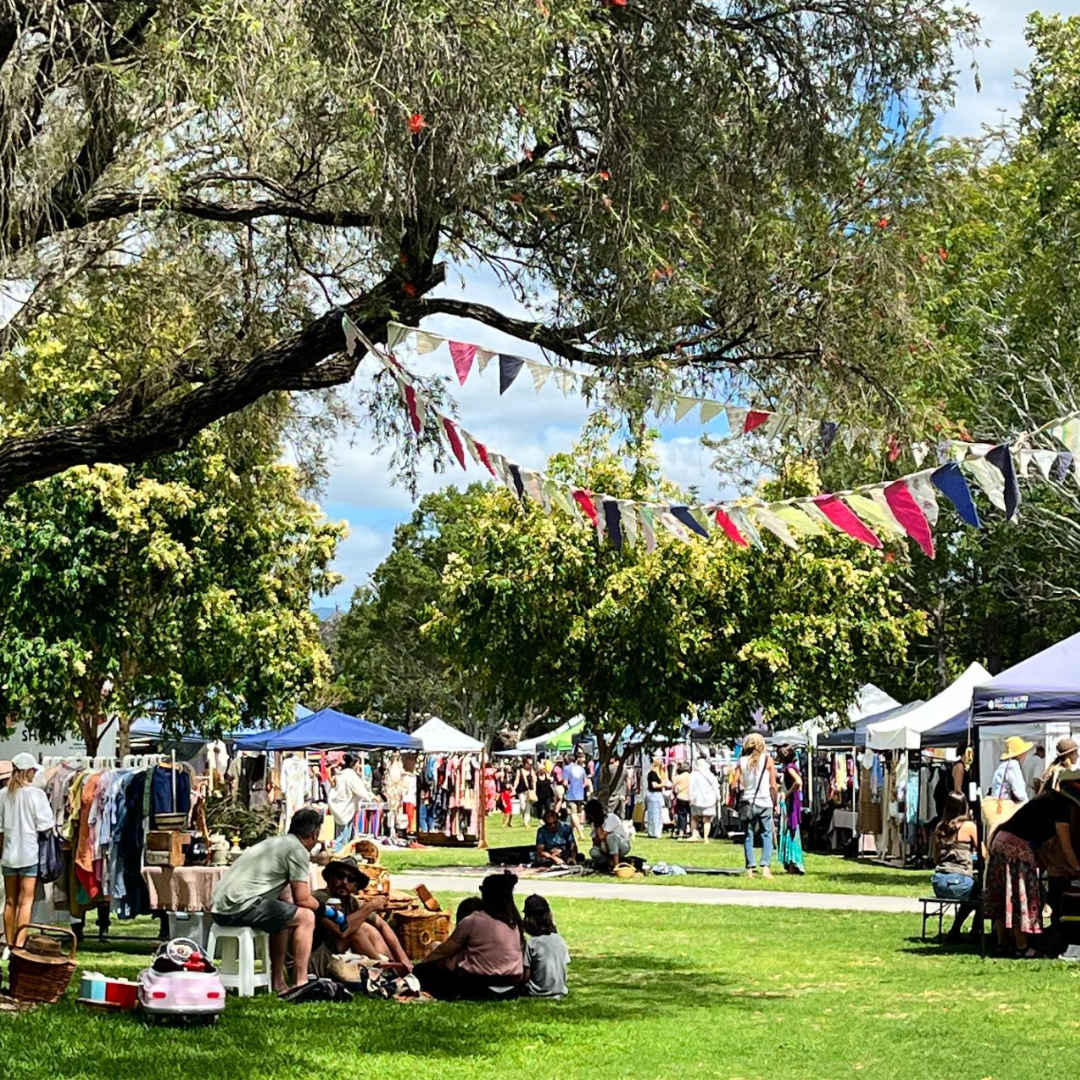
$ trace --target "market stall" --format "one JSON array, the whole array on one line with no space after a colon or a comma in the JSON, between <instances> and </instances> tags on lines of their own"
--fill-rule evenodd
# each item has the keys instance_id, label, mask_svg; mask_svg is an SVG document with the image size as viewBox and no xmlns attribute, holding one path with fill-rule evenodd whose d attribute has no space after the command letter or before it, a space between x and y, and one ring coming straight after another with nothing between
<instances>
[{"instance_id":1,"label":"market stall","mask_svg":"<svg viewBox=\"0 0 1080 1080\"><path fill-rule=\"evenodd\" d=\"M418 811L417 838L421 843L442 845L451 837L462 843L485 847L485 784L486 760L484 744L434 716L412 734L419 741L423 760L417 772L417 803Z\"/></svg>"}]
</instances>

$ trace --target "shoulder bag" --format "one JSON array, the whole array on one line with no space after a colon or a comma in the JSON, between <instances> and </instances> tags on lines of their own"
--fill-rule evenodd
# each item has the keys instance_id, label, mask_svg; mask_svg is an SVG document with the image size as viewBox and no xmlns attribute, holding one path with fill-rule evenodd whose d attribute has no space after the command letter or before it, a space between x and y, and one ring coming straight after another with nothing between
<instances>
[{"instance_id":1,"label":"shoulder bag","mask_svg":"<svg viewBox=\"0 0 1080 1080\"><path fill-rule=\"evenodd\" d=\"M55 828L51 828L38 833L38 880L44 884L54 883L63 875L63 863L60 838Z\"/></svg>"},{"instance_id":2,"label":"shoulder bag","mask_svg":"<svg viewBox=\"0 0 1080 1080\"><path fill-rule=\"evenodd\" d=\"M752 817L753 806L760 788L763 778L768 766L768 754L763 754L760 764L759 775L753 794L750 798L746 798L745 788L743 788L743 794L738 807L738 816L741 823L748 823Z\"/></svg>"}]
</instances>

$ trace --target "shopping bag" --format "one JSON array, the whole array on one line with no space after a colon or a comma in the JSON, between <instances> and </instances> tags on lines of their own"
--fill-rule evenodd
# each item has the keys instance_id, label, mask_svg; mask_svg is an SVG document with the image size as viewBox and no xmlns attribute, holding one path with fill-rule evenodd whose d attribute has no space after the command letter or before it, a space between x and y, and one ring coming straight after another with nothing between
<instances>
[{"instance_id":1,"label":"shopping bag","mask_svg":"<svg viewBox=\"0 0 1080 1080\"><path fill-rule=\"evenodd\" d=\"M1018 810L1021 804L1013 800L994 797L984 797L980 803L984 837L983 854L987 858L995 830Z\"/></svg>"}]
</instances>

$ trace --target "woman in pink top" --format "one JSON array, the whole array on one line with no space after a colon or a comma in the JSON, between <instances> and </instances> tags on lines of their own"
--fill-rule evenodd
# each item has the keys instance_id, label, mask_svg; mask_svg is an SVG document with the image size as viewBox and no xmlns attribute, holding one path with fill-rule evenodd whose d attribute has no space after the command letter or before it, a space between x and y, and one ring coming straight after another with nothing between
<instances>
[{"instance_id":1,"label":"woman in pink top","mask_svg":"<svg viewBox=\"0 0 1080 1080\"><path fill-rule=\"evenodd\" d=\"M523 952L524 938L521 918L513 899L513 891L518 879L513 873L488 875L481 885L481 909L459 921L451 935L413 969L424 991L439 999L490 1000L513 997L520 990L523 974Z\"/></svg>"}]
</instances>

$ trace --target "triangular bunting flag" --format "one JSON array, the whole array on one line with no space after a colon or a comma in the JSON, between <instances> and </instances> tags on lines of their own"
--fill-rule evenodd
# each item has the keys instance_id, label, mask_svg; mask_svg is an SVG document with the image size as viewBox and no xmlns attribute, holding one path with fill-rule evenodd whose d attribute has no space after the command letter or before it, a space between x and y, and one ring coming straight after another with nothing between
<instances>
[{"instance_id":1,"label":"triangular bunting flag","mask_svg":"<svg viewBox=\"0 0 1080 1080\"><path fill-rule=\"evenodd\" d=\"M670 514L678 521L692 531L706 538L708 537L708 530L694 516L689 507L682 505L673 505L669 507Z\"/></svg>"},{"instance_id":2,"label":"triangular bunting flag","mask_svg":"<svg viewBox=\"0 0 1080 1080\"><path fill-rule=\"evenodd\" d=\"M850 453L853 449L859 435L859 431L851 424L845 424L840 437L845 449Z\"/></svg>"},{"instance_id":3,"label":"triangular bunting flag","mask_svg":"<svg viewBox=\"0 0 1080 1080\"><path fill-rule=\"evenodd\" d=\"M1054 479L1059 483L1064 483L1067 477L1073 461L1073 453L1066 451L1055 454L1054 467Z\"/></svg>"},{"instance_id":4,"label":"triangular bunting flag","mask_svg":"<svg viewBox=\"0 0 1080 1080\"><path fill-rule=\"evenodd\" d=\"M464 444L474 462L478 466L482 464L482 460L479 454L475 441L469 432L463 429L459 429Z\"/></svg>"},{"instance_id":5,"label":"triangular bunting flag","mask_svg":"<svg viewBox=\"0 0 1080 1080\"><path fill-rule=\"evenodd\" d=\"M788 428L792 418L784 414L772 413L763 425L761 430L766 439L771 439L776 438L783 434Z\"/></svg>"},{"instance_id":6,"label":"triangular bunting flag","mask_svg":"<svg viewBox=\"0 0 1080 1080\"><path fill-rule=\"evenodd\" d=\"M628 500L619 500L619 506L622 529L626 543L631 548L636 547L638 540L638 521L637 512L633 502Z\"/></svg>"},{"instance_id":7,"label":"triangular bunting flag","mask_svg":"<svg viewBox=\"0 0 1080 1080\"><path fill-rule=\"evenodd\" d=\"M706 401L701 402L699 417L700 422L704 424L708 423L721 413L724 407L721 403L714 401Z\"/></svg>"},{"instance_id":8,"label":"triangular bunting flag","mask_svg":"<svg viewBox=\"0 0 1080 1080\"><path fill-rule=\"evenodd\" d=\"M449 345L452 361L460 384L464 385L470 371L478 346L450 340Z\"/></svg>"},{"instance_id":9,"label":"triangular bunting flag","mask_svg":"<svg viewBox=\"0 0 1080 1080\"><path fill-rule=\"evenodd\" d=\"M576 508L576 503L571 500L563 486L550 478L544 478L544 489L550 501L564 511L567 515L580 520L580 514Z\"/></svg>"},{"instance_id":10,"label":"triangular bunting flag","mask_svg":"<svg viewBox=\"0 0 1080 1080\"><path fill-rule=\"evenodd\" d=\"M415 343L416 352L421 355L429 354L437 350L446 339L441 336L430 333L426 331L418 330L415 335Z\"/></svg>"},{"instance_id":11,"label":"triangular bunting flag","mask_svg":"<svg viewBox=\"0 0 1080 1080\"><path fill-rule=\"evenodd\" d=\"M1074 417L1067 420L1062 425L1057 425L1050 430L1050 434L1060 442L1076 457L1080 452L1080 419Z\"/></svg>"},{"instance_id":12,"label":"triangular bunting flag","mask_svg":"<svg viewBox=\"0 0 1080 1080\"><path fill-rule=\"evenodd\" d=\"M660 511L659 518L660 524L673 536L686 543L692 543L690 534L681 522L669 511Z\"/></svg>"},{"instance_id":13,"label":"triangular bunting flag","mask_svg":"<svg viewBox=\"0 0 1080 1080\"><path fill-rule=\"evenodd\" d=\"M513 484L513 489L516 493L519 499L523 499L525 492L523 479L520 466L515 463L507 461L507 466L511 475Z\"/></svg>"},{"instance_id":14,"label":"triangular bunting flag","mask_svg":"<svg viewBox=\"0 0 1080 1080\"><path fill-rule=\"evenodd\" d=\"M743 507L736 505L732 505L727 508L728 516L738 531L756 548L763 551L764 544L758 531Z\"/></svg>"},{"instance_id":15,"label":"triangular bunting flag","mask_svg":"<svg viewBox=\"0 0 1080 1080\"><path fill-rule=\"evenodd\" d=\"M359 340L356 326L348 316L342 316L342 326L346 341L346 352L350 355L355 354L356 349L359 344Z\"/></svg>"},{"instance_id":16,"label":"triangular bunting flag","mask_svg":"<svg viewBox=\"0 0 1080 1080\"><path fill-rule=\"evenodd\" d=\"M771 414L763 411L751 410L747 412L743 427L743 433L749 433L767 422Z\"/></svg>"},{"instance_id":17,"label":"triangular bunting flag","mask_svg":"<svg viewBox=\"0 0 1080 1080\"><path fill-rule=\"evenodd\" d=\"M749 543L739 530L727 512L723 508L717 507L714 514L714 519L729 539L736 544L743 547L748 547Z\"/></svg>"},{"instance_id":18,"label":"triangular bunting flag","mask_svg":"<svg viewBox=\"0 0 1080 1080\"><path fill-rule=\"evenodd\" d=\"M499 354L500 370L500 395L505 393L507 389L511 386L517 377L524 363L524 358L505 354Z\"/></svg>"},{"instance_id":19,"label":"triangular bunting flag","mask_svg":"<svg viewBox=\"0 0 1080 1080\"><path fill-rule=\"evenodd\" d=\"M938 508L935 490L930 479L929 473L920 473L906 478L909 490L932 529L936 525L938 518Z\"/></svg>"},{"instance_id":20,"label":"triangular bunting flag","mask_svg":"<svg viewBox=\"0 0 1080 1080\"><path fill-rule=\"evenodd\" d=\"M966 481L960 468L955 462L950 462L931 473L931 482L952 504L961 518L969 525L978 528L982 525Z\"/></svg>"},{"instance_id":21,"label":"triangular bunting flag","mask_svg":"<svg viewBox=\"0 0 1080 1080\"><path fill-rule=\"evenodd\" d=\"M839 430L839 426L836 422L823 420L820 425L821 452L823 457L827 456Z\"/></svg>"},{"instance_id":22,"label":"triangular bunting flag","mask_svg":"<svg viewBox=\"0 0 1080 1080\"><path fill-rule=\"evenodd\" d=\"M595 528L599 524L597 511L592 499L592 493L583 489L575 489L572 494L574 499L580 507Z\"/></svg>"},{"instance_id":23,"label":"triangular bunting flag","mask_svg":"<svg viewBox=\"0 0 1080 1080\"><path fill-rule=\"evenodd\" d=\"M481 461L491 474L498 479L499 477L485 445L477 440L473 439L479 457Z\"/></svg>"},{"instance_id":24,"label":"triangular bunting flag","mask_svg":"<svg viewBox=\"0 0 1080 1080\"><path fill-rule=\"evenodd\" d=\"M860 493L854 493L844 496L844 500L855 513L865 522L897 536L906 536L905 530L895 518L883 497L880 503L871 495Z\"/></svg>"},{"instance_id":25,"label":"triangular bunting flag","mask_svg":"<svg viewBox=\"0 0 1080 1080\"><path fill-rule=\"evenodd\" d=\"M424 406L418 398L415 388L410 384L402 381L402 387L406 402L409 417L415 434L419 436L423 427L423 414Z\"/></svg>"},{"instance_id":26,"label":"triangular bunting flag","mask_svg":"<svg viewBox=\"0 0 1080 1080\"><path fill-rule=\"evenodd\" d=\"M705 507L698 505L694 505L690 507L690 512L694 518L705 532L707 536L710 530L710 526L708 513Z\"/></svg>"},{"instance_id":27,"label":"triangular bunting flag","mask_svg":"<svg viewBox=\"0 0 1080 1080\"><path fill-rule=\"evenodd\" d=\"M798 546L787 525L765 504L758 504L753 507L751 511L752 516L756 518L758 524L771 532L787 546L794 549Z\"/></svg>"},{"instance_id":28,"label":"triangular bunting flag","mask_svg":"<svg viewBox=\"0 0 1080 1080\"><path fill-rule=\"evenodd\" d=\"M465 453L463 444L455 424L451 419L445 416L440 416L445 431L452 450L455 456L463 469L466 468Z\"/></svg>"},{"instance_id":29,"label":"triangular bunting flag","mask_svg":"<svg viewBox=\"0 0 1080 1080\"><path fill-rule=\"evenodd\" d=\"M729 433L732 437L742 432L748 415L748 410L744 408L731 406L726 406L725 411L729 427Z\"/></svg>"},{"instance_id":30,"label":"triangular bunting flag","mask_svg":"<svg viewBox=\"0 0 1080 1080\"><path fill-rule=\"evenodd\" d=\"M951 456L950 452L951 448L949 441L942 440L937 443L935 447L935 454L938 465L943 465L949 461Z\"/></svg>"},{"instance_id":31,"label":"triangular bunting flag","mask_svg":"<svg viewBox=\"0 0 1080 1080\"><path fill-rule=\"evenodd\" d=\"M483 374L491 360L497 355L494 352L483 348L478 348L476 352L476 358L478 365L479 371Z\"/></svg>"},{"instance_id":32,"label":"triangular bunting flag","mask_svg":"<svg viewBox=\"0 0 1080 1080\"><path fill-rule=\"evenodd\" d=\"M988 462L985 457L980 456L965 461L964 466L975 479L991 503L1000 510L1005 511L1004 482L1001 472Z\"/></svg>"},{"instance_id":33,"label":"triangular bunting flag","mask_svg":"<svg viewBox=\"0 0 1080 1080\"><path fill-rule=\"evenodd\" d=\"M675 399L675 413L674 418L675 422L681 421L698 403L698 399L681 395L677 395Z\"/></svg>"},{"instance_id":34,"label":"triangular bunting flag","mask_svg":"<svg viewBox=\"0 0 1080 1080\"><path fill-rule=\"evenodd\" d=\"M619 504L616 499L606 498L603 501L603 509L608 536L616 550L621 551L623 544L623 538L621 526L621 517Z\"/></svg>"},{"instance_id":35,"label":"triangular bunting flag","mask_svg":"<svg viewBox=\"0 0 1080 1080\"><path fill-rule=\"evenodd\" d=\"M822 535L823 531L821 524L816 520L810 517L796 506L788 504L774 504L771 511L790 529L799 535L810 536L817 536Z\"/></svg>"},{"instance_id":36,"label":"triangular bunting flag","mask_svg":"<svg viewBox=\"0 0 1080 1080\"><path fill-rule=\"evenodd\" d=\"M908 534L920 547L929 558L933 559L935 555L931 527L904 480L899 480L887 485L884 489L885 497L894 516Z\"/></svg>"},{"instance_id":37,"label":"triangular bunting flag","mask_svg":"<svg viewBox=\"0 0 1080 1080\"><path fill-rule=\"evenodd\" d=\"M387 348L392 351L406 339L412 328L396 322L391 322L387 324Z\"/></svg>"},{"instance_id":38,"label":"triangular bunting flag","mask_svg":"<svg viewBox=\"0 0 1080 1080\"><path fill-rule=\"evenodd\" d=\"M918 442L911 445L911 451L917 467L921 468L929 452L929 448L926 443Z\"/></svg>"},{"instance_id":39,"label":"triangular bunting flag","mask_svg":"<svg viewBox=\"0 0 1080 1080\"><path fill-rule=\"evenodd\" d=\"M655 518L653 508L646 506L639 506L638 511L642 534L645 542L647 553L651 553L656 549L657 543L655 528Z\"/></svg>"},{"instance_id":40,"label":"triangular bunting flag","mask_svg":"<svg viewBox=\"0 0 1080 1080\"><path fill-rule=\"evenodd\" d=\"M986 461L1000 471L1002 475L1005 504L1006 520L1011 520L1015 515L1021 502L1021 494L1013 462L1011 447L1007 444L1002 444L992 449L986 456Z\"/></svg>"},{"instance_id":41,"label":"triangular bunting flag","mask_svg":"<svg viewBox=\"0 0 1080 1080\"><path fill-rule=\"evenodd\" d=\"M565 397L574 386L576 381L575 373L564 369L557 369L555 373L556 382Z\"/></svg>"},{"instance_id":42,"label":"triangular bunting flag","mask_svg":"<svg viewBox=\"0 0 1080 1080\"><path fill-rule=\"evenodd\" d=\"M828 494L815 497L811 501L837 529L871 547L880 548L882 544L881 540L835 495Z\"/></svg>"},{"instance_id":43,"label":"triangular bunting flag","mask_svg":"<svg viewBox=\"0 0 1080 1080\"><path fill-rule=\"evenodd\" d=\"M520 471L525 491L542 507L545 513L550 513L550 503L544 491L542 474L533 470L522 468Z\"/></svg>"},{"instance_id":44,"label":"triangular bunting flag","mask_svg":"<svg viewBox=\"0 0 1080 1080\"><path fill-rule=\"evenodd\" d=\"M534 385L535 392L539 393L543 388L554 369L548 365L532 360L526 360L526 364L530 372Z\"/></svg>"},{"instance_id":45,"label":"triangular bunting flag","mask_svg":"<svg viewBox=\"0 0 1080 1080\"><path fill-rule=\"evenodd\" d=\"M797 422L797 430L799 442L804 448L809 447L815 436L820 431L820 423L813 420L801 420Z\"/></svg>"}]
</instances>

